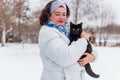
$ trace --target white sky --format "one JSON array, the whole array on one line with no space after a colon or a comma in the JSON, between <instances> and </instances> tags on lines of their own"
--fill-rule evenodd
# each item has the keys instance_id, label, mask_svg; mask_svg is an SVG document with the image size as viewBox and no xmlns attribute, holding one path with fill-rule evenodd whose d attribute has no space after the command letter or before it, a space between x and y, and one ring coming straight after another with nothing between
<instances>
[{"instance_id":1,"label":"white sky","mask_svg":"<svg viewBox=\"0 0 120 80\"><path fill-rule=\"evenodd\" d=\"M114 13L115 11L116 19L116 23L120 24L120 0L105 0L105 4L109 6Z\"/></svg>"},{"instance_id":2,"label":"white sky","mask_svg":"<svg viewBox=\"0 0 120 80\"><path fill-rule=\"evenodd\" d=\"M34 9L38 8L39 10L40 6L40 0L29 0L30 4L30 7L33 9ZM33 10L33 11L34 11L35 10Z\"/></svg>"}]
</instances>

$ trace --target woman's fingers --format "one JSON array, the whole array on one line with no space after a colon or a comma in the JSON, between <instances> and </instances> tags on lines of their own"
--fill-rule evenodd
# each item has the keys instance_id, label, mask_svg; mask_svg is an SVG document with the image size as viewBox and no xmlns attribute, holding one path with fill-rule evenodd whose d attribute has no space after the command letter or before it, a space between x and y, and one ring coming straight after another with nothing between
<instances>
[{"instance_id":1,"label":"woman's fingers","mask_svg":"<svg viewBox=\"0 0 120 80\"><path fill-rule=\"evenodd\" d=\"M87 60L86 62L85 58L78 60L78 63L81 65L79 66L83 66L87 64Z\"/></svg>"}]
</instances>

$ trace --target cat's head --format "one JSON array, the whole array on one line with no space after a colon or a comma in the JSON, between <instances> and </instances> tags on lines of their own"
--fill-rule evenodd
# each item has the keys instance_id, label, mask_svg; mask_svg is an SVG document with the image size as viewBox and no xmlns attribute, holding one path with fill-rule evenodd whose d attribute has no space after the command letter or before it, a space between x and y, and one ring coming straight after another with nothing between
<instances>
[{"instance_id":1,"label":"cat's head","mask_svg":"<svg viewBox=\"0 0 120 80\"><path fill-rule=\"evenodd\" d=\"M77 35L81 34L82 30L82 22L78 24L73 24L71 21L70 23L70 34L75 34L75 35L79 34Z\"/></svg>"}]
</instances>

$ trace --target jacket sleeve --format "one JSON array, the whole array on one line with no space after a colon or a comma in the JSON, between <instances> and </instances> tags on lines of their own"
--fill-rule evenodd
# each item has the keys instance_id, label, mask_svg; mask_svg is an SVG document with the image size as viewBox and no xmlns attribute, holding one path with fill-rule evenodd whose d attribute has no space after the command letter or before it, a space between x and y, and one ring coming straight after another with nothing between
<instances>
[{"instance_id":1,"label":"jacket sleeve","mask_svg":"<svg viewBox=\"0 0 120 80\"><path fill-rule=\"evenodd\" d=\"M68 45L60 36L60 35L53 31L47 30L49 31L40 32L42 33L40 34L44 34L44 36L42 35L41 40L40 38L41 42L40 44L43 44L43 46L40 46L45 48L45 55L49 57L52 61L61 66L65 66L64 67L74 64L80 57L81 56L82 56L85 51L87 46L87 42L86 39L82 39L82 38L77 40L77 41L71 43L71 45Z\"/></svg>"}]
</instances>

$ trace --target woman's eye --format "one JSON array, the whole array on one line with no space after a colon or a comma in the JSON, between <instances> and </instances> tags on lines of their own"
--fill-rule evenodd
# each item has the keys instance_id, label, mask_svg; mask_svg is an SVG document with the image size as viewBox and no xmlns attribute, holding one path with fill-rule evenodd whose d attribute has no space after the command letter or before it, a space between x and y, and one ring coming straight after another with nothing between
<instances>
[{"instance_id":1,"label":"woman's eye","mask_svg":"<svg viewBox=\"0 0 120 80\"><path fill-rule=\"evenodd\" d=\"M63 14L63 16L66 16L66 14Z\"/></svg>"},{"instance_id":2,"label":"woman's eye","mask_svg":"<svg viewBox=\"0 0 120 80\"><path fill-rule=\"evenodd\" d=\"M57 13L54 15L58 16L61 15Z\"/></svg>"},{"instance_id":3,"label":"woman's eye","mask_svg":"<svg viewBox=\"0 0 120 80\"><path fill-rule=\"evenodd\" d=\"M56 16L61 16L59 15L66 16L66 13L60 14L62 13L55 13Z\"/></svg>"}]
</instances>

